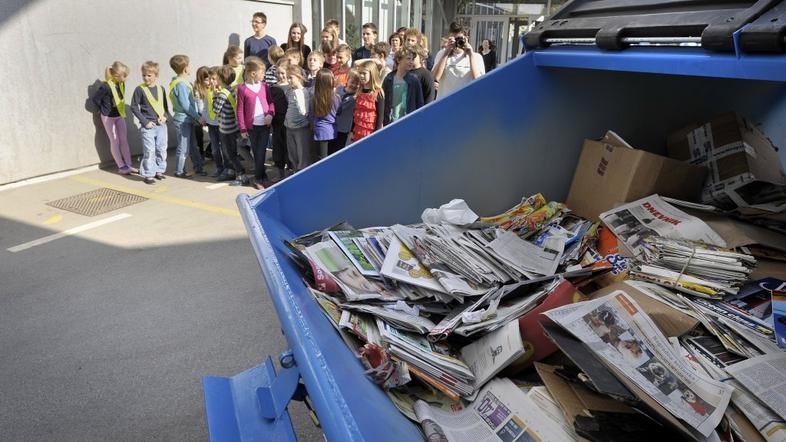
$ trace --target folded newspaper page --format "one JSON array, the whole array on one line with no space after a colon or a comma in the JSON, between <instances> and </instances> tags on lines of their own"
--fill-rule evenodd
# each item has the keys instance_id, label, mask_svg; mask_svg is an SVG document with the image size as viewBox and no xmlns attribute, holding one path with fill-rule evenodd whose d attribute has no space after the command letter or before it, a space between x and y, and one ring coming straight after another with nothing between
<instances>
[{"instance_id":1,"label":"folded newspaper page","mask_svg":"<svg viewBox=\"0 0 786 442\"><path fill-rule=\"evenodd\" d=\"M582 341L606 363L624 375L672 414L706 437L712 433L723 417L733 389L729 386L696 373L675 350L648 316L631 297L619 290L595 300L565 306L544 313L550 318Z\"/></svg>"},{"instance_id":2,"label":"folded newspaper page","mask_svg":"<svg viewBox=\"0 0 786 442\"><path fill-rule=\"evenodd\" d=\"M468 364L475 377L475 389L480 388L493 377L523 354L525 349L521 338L518 321L514 321L501 328L461 348L460 352L463 360Z\"/></svg>"},{"instance_id":3,"label":"folded newspaper page","mask_svg":"<svg viewBox=\"0 0 786 442\"><path fill-rule=\"evenodd\" d=\"M747 389L781 417L786 419L786 352L777 353L764 355L746 360L726 367L726 371L737 379Z\"/></svg>"},{"instance_id":4,"label":"folded newspaper page","mask_svg":"<svg viewBox=\"0 0 786 442\"><path fill-rule=\"evenodd\" d=\"M565 243L568 237L552 236L544 240L543 247L521 239L514 233L500 229L497 233L497 238L485 246L504 263L515 268L523 273L533 273L545 276L554 275L563 255Z\"/></svg>"},{"instance_id":5,"label":"folded newspaper page","mask_svg":"<svg viewBox=\"0 0 786 442\"><path fill-rule=\"evenodd\" d=\"M720 247L726 247L725 241L703 221L680 210L666 202L657 195L652 195L600 214L600 218L626 246L634 254L638 257L642 256L644 252L644 239L651 236L658 235L668 238L689 240L702 242Z\"/></svg>"},{"instance_id":6,"label":"folded newspaper page","mask_svg":"<svg viewBox=\"0 0 786 442\"><path fill-rule=\"evenodd\" d=\"M535 402L507 378L495 378L482 389L475 401L462 411L453 413L432 407L424 401L416 401L414 409L417 417L429 442L474 442L527 441L562 442L576 440L560 426L544 415Z\"/></svg>"},{"instance_id":7,"label":"folded newspaper page","mask_svg":"<svg viewBox=\"0 0 786 442\"><path fill-rule=\"evenodd\" d=\"M380 273L384 276L394 280L411 284L437 291L444 292L445 290L425 267L420 263L415 255L394 236L390 236L390 244Z\"/></svg>"}]
</instances>

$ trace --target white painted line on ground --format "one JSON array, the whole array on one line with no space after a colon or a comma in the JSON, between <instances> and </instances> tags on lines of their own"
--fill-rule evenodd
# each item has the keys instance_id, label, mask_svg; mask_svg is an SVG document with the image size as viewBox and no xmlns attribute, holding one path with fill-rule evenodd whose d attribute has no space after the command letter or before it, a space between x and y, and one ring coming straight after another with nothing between
<instances>
[{"instance_id":1,"label":"white painted line on ground","mask_svg":"<svg viewBox=\"0 0 786 442\"><path fill-rule=\"evenodd\" d=\"M211 190L213 190L227 186L228 186L228 183L224 182L220 183L218 183L206 186L206 189Z\"/></svg>"},{"instance_id":2,"label":"white painted line on ground","mask_svg":"<svg viewBox=\"0 0 786 442\"><path fill-rule=\"evenodd\" d=\"M80 233L92 229L120 220L131 217L133 215L126 213L121 213L108 218L103 219L69 229L28 242L6 249L10 252L15 253L53 241Z\"/></svg>"},{"instance_id":3,"label":"white painted line on ground","mask_svg":"<svg viewBox=\"0 0 786 442\"><path fill-rule=\"evenodd\" d=\"M81 174L90 171L99 170L98 164L68 171L54 173L37 177L22 180L6 184L0 185L0 192L9 190L25 186L49 181L62 178Z\"/></svg>"}]
</instances>

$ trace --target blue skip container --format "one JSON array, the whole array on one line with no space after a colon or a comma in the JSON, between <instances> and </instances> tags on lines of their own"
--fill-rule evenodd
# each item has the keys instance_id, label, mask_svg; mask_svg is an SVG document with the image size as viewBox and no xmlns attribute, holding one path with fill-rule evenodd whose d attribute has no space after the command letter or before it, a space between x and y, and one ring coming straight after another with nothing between
<instances>
[{"instance_id":1,"label":"blue skip container","mask_svg":"<svg viewBox=\"0 0 786 442\"><path fill-rule=\"evenodd\" d=\"M205 377L204 386L210 436L212 441L295 440L286 407L290 399L308 396L328 441L409 441L423 438L417 426L402 415L378 386L365 379L363 366L355 359L308 292L295 265L288 258L283 241L345 220L357 227L417 222L423 209L438 206L454 198L463 198L479 214L496 214L516 204L522 196L542 191L549 200L565 200L584 138L598 137L611 128L634 146L665 155L666 134L688 123L732 109L759 123L776 145L786 145L786 56L709 53L697 48L632 48L615 54L588 47L555 47L533 51L497 69L455 93L428 106L252 198L241 194L238 204L290 349L281 356L283 371L276 373L270 360L233 378Z\"/></svg>"}]
</instances>

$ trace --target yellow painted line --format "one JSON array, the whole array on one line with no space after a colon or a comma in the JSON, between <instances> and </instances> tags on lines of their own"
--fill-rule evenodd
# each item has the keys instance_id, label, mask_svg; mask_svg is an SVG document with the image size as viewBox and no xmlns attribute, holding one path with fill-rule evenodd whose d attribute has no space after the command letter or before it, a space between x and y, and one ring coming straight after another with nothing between
<instances>
[{"instance_id":1,"label":"yellow painted line","mask_svg":"<svg viewBox=\"0 0 786 442\"><path fill-rule=\"evenodd\" d=\"M60 214L56 214L43 222L44 225L52 225L58 223L63 220L63 216Z\"/></svg>"},{"instance_id":2,"label":"yellow painted line","mask_svg":"<svg viewBox=\"0 0 786 442\"><path fill-rule=\"evenodd\" d=\"M169 188L165 185L159 185L155 187L154 192L155 193L165 193L168 189Z\"/></svg>"},{"instance_id":3,"label":"yellow painted line","mask_svg":"<svg viewBox=\"0 0 786 442\"><path fill-rule=\"evenodd\" d=\"M218 214L234 217L240 217L240 212L236 209L229 209L198 202L191 200L173 197L152 192L146 192L133 188L115 184L101 180L80 176L73 176L68 178L81 183L100 187L104 187L123 192L170 204L182 206Z\"/></svg>"}]
</instances>

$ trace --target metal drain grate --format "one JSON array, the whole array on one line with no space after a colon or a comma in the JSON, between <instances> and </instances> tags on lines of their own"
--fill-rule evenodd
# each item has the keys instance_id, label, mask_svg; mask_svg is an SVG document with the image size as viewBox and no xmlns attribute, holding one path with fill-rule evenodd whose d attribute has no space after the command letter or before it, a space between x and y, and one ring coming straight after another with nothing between
<instances>
[{"instance_id":1,"label":"metal drain grate","mask_svg":"<svg viewBox=\"0 0 786 442\"><path fill-rule=\"evenodd\" d=\"M139 203L147 200L147 198L106 188L99 188L99 189L46 203L49 206L87 216L94 216Z\"/></svg>"}]
</instances>

